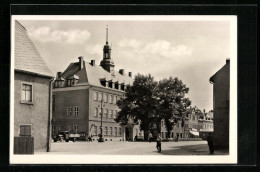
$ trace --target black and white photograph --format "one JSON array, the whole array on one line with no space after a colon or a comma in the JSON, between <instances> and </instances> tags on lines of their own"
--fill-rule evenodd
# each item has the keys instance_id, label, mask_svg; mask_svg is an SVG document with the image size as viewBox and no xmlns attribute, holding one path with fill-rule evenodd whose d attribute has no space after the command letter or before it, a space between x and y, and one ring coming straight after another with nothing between
<instances>
[{"instance_id":1,"label":"black and white photograph","mask_svg":"<svg viewBox=\"0 0 260 172\"><path fill-rule=\"evenodd\" d=\"M237 164L237 17L232 15L212 16L208 15L202 16L191 15L133 16L103 16L87 15L77 16L13 15L11 19L11 68L10 145L10 164L203 164Z\"/></svg>"}]
</instances>

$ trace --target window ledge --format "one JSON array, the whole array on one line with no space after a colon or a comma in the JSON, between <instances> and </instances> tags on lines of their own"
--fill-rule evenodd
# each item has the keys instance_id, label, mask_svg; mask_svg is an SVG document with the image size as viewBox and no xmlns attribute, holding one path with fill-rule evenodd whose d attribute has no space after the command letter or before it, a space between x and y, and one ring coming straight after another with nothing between
<instances>
[{"instance_id":1,"label":"window ledge","mask_svg":"<svg viewBox=\"0 0 260 172\"><path fill-rule=\"evenodd\" d=\"M22 104L33 105L34 103L33 102L21 101L20 103Z\"/></svg>"}]
</instances>

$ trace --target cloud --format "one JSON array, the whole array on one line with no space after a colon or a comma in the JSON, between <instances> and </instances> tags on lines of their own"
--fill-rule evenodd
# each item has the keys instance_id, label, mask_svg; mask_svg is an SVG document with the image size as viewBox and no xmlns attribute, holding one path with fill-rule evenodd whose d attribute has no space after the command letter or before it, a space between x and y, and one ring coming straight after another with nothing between
<instances>
[{"instance_id":1,"label":"cloud","mask_svg":"<svg viewBox=\"0 0 260 172\"><path fill-rule=\"evenodd\" d=\"M105 45L100 44L96 44L92 45L94 44L90 44L85 46L85 51L90 54L95 54L99 55L103 53L103 46Z\"/></svg>"},{"instance_id":2,"label":"cloud","mask_svg":"<svg viewBox=\"0 0 260 172\"><path fill-rule=\"evenodd\" d=\"M135 39L131 39L127 40L129 39L126 39L122 40L118 43L119 47L127 47L136 48L140 48L140 47L143 43L142 42Z\"/></svg>"},{"instance_id":3,"label":"cloud","mask_svg":"<svg viewBox=\"0 0 260 172\"><path fill-rule=\"evenodd\" d=\"M118 45L121 48L132 48L132 50L127 49L127 51L135 52L140 56L147 56L151 55L159 57L170 58L177 56L191 56L193 51L193 49L192 48L187 46L187 45L182 44L174 45L170 41L164 40L156 40L147 44L144 43L144 42L134 39L128 39L130 40L125 39L121 41L120 41Z\"/></svg>"},{"instance_id":4,"label":"cloud","mask_svg":"<svg viewBox=\"0 0 260 172\"><path fill-rule=\"evenodd\" d=\"M183 44L175 45L175 46L170 43L169 41L163 40L157 40L157 41L147 44L142 51L142 53L148 54L159 55L163 57L172 58L170 57L179 56L191 56L192 54L192 48L190 48L187 46Z\"/></svg>"},{"instance_id":5,"label":"cloud","mask_svg":"<svg viewBox=\"0 0 260 172\"><path fill-rule=\"evenodd\" d=\"M86 42L90 37L91 33L87 30L74 29L66 30L54 30L49 27L45 26L41 26L41 27L34 28L30 28L28 31L29 36L33 39L44 43L52 42L56 43L73 44L82 44Z\"/></svg>"}]
</instances>

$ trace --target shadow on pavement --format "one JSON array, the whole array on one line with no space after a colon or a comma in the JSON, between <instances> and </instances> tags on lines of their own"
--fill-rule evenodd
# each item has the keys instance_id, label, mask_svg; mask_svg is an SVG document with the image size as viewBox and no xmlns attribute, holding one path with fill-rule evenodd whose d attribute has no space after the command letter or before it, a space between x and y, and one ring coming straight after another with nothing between
<instances>
[{"instance_id":1,"label":"shadow on pavement","mask_svg":"<svg viewBox=\"0 0 260 172\"><path fill-rule=\"evenodd\" d=\"M153 151L159 153L157 154L170 155L210 155L208 145L204 144L199 144L201 145L183 145L171 147L169 147L173 149L171 149L163 150L163 144L162 146L162 150L161 152L155 151ZM215 150L214 155L228 155L228 152L224 150L220 150L222 151L216 151Z\"/></svg>"}]
</instances>

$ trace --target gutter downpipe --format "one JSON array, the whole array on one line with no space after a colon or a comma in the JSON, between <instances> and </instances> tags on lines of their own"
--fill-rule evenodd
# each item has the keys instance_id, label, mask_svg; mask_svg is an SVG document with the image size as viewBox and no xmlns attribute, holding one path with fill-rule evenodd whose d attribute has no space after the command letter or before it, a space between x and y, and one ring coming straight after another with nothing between
<instances>
[{"instance_id":1,"label":"gutter downpipe","mask_svg":"<svg viewBox=\"0 0 260 172\"><path fill-rule=\"evenodd\" d=\"M47 136L47 152L50 152L51 147L50 143L51 145L50 141L51 135L51 127L52 111L52 106L51 108L52 104L52 84L54 80L54 78L52 78L49 82L49 99L48 114L48 121Z\"/></svg>"}]
</instances>

